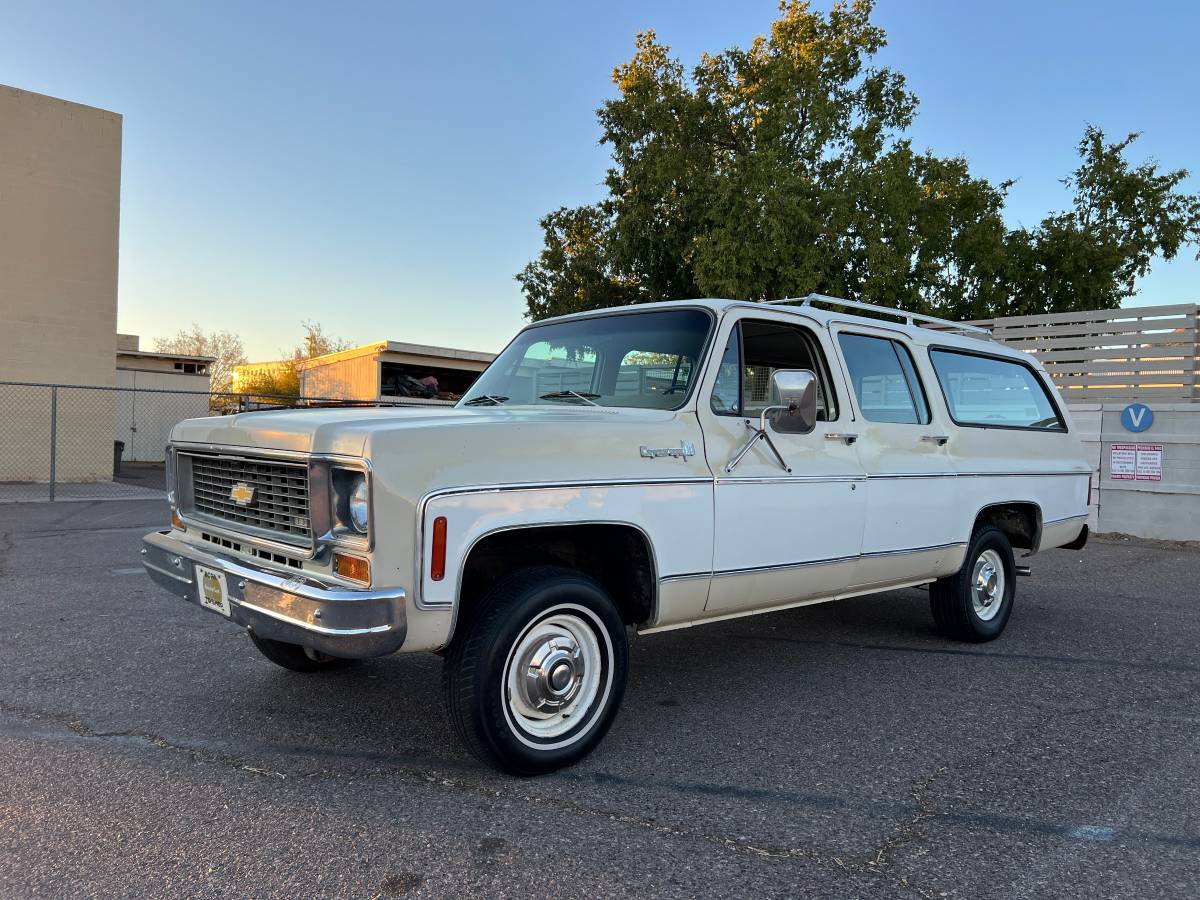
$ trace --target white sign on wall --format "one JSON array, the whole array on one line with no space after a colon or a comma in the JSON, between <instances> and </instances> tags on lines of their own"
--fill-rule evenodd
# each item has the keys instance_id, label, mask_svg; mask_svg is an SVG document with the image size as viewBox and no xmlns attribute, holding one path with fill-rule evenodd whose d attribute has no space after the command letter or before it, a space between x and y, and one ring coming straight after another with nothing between
<instances>
[{"instance_id":1,"label":"white sign on wall","mask_svg":"<svg viewBox=\"0 0 1200 900\"><path fill-rule=\"evenodd\" d=\"M1123 444L1113 443L1110 448L1110 480L1162 481L1162 466L1163 444Z\"/></svg>"},{"instance_id":2,"label":"white sign on wall","mask_svg":"<svg viewBox=\"0 0 1200 900\"><path fill-rule=\"evenodd\" d=\"M1136 455L1136 480L1155 481L1162 481L1162 468L1163 444L1138 444Z\"/></svg>"}]
</instances>

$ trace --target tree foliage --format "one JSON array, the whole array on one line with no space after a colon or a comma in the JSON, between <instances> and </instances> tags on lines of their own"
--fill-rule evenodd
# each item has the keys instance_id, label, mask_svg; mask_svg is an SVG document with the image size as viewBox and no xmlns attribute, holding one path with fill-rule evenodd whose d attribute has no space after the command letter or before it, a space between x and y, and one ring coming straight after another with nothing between
<instances>
[{"instance_id":1,"label":"tree foliage","mask_svg":"<svg viewBox=\"0 0 1200 900\"><path fill-rule=\"evenodd\" d=\"M210 385L214 392L230 391L234 367L246 362L243 344L240 336L224 330L205 332L196 322L187 329L181 329L174 337L155 340L156 351L161 352L210 357L214 360L210 366Z\"/></svg>"},{"instance_id":2,"label":"tree foliage","mask_svg":"<svg viewBox=\"0 0 1200 900\"><path fill-rule=\"evenodd\" d=\"M995 184L972 175L965 159L915 150L905 135L918 106L901 73L872 64L886 36L871 20L872 0L836 3L826 16L800 0L788 0L766 36L716 55L705 54L689 73L650 30L638 36L634 56L612 73L618 94L598 111L603 141L613 151L604 198L595 204L555 210L542 219L545 245L518 276L531 318L654 300L710 296L766 300L818 291L957 318L1118 306L1157 255L1167 258L1200 241L1200 198L1177 191L1186 171L1161 172L1154 162L1132 167L1124 154L1137 135L1109 144L1100 130L1088 127L1080 144L1081 165L1066 182L1076 193L1072 209L1048 216L1033 230L1007 228L1002 217L1009 182Z\"/></svg>"}]
</instances>

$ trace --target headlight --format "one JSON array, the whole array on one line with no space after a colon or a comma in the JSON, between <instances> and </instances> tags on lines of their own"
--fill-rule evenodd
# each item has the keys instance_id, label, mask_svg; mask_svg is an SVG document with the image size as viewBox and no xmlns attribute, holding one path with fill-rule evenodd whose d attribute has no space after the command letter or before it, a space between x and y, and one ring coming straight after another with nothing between
<instances>
[{"instance_id":1,"label":"headlight","mask_svg":"<svg viewBox=\"0 0 1200 900\"><path fill-rule=\"evenodd\" d=\"M369 493L366 473L357 469L341 468L333 468L331 473L332 477L332 494L333 532L334 536L365 536L369 533L370 512Z\"/></svg>"},{"instance_id":2,"label":"headlight","mask_svg":"<svg viewBox=\"0 0 1200 900\"><path fill-rule=\"evenodd\" d=\"M362 534L367 534L369 521L369 505L366 477L360 474L357 479L349 498L348 508L351 527Z\"/></svg>"}]
</instances>

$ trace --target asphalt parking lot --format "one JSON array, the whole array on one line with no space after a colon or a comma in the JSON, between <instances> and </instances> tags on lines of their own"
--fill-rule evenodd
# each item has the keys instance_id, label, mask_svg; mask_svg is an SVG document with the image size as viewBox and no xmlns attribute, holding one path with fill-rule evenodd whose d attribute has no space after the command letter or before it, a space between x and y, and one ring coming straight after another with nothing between
<instances>
[{"instance_id":1,"label":"asphalt parking lot","mask_svg":"<svg viewBox=\"0 0 1200 900\"><path fill-rule=\"evenodd\" d=\"M911 590L632 640L632 679L621 716L598 752L576 768L534 781L500 776L464 755L443 720L439 659L431 655L392 657L317 676L288 673L262 659L239 630L158 590L139 570L138 539L166 516L158 501L0 505L0 749L0 896L517 896L1114 897L1193 897L1200 893L1200 612L1196 549L1094 541L1084 552L1058 551L1036 558L1004 637L984 647L949 644L933 633L924 592Z\"/></svg>"}]
</instances>

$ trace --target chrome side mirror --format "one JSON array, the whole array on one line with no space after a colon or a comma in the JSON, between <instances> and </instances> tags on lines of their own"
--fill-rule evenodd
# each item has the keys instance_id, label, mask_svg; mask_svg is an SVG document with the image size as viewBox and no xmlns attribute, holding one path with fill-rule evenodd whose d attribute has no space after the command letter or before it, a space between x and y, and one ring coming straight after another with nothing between
<instances>
[{"instance_id":1,"label":"chrome side mirror","mask_svg":"<svg viewBox=\"0 0 1200 900\"><path fill-rule=\"evenodd\" d=\"M773 430L780 433L791 434L807 433L815 427L817 419L817 381L815 373L810 370L781 370L772 372L770 390L770 405L763 413L764 422L769 421Z\"/></svg>"},{"instance_id":2,"label":"chrome side mirror","mask_svg":"<svg viewBox=\"0 0 1200 900\"><path fill-rule=\"evenodd\" d=\"M770 389L770 405L762 410L757 428L749 418L744 421L751 434L726 465L725 472L730 473L757 442L763 441L769 449L780 467L790 474L792 470L767 432L767 422L777 433L794 434L807 433L815 427L817 416L817 383L815 373L809 370L777 370L772 373Z\"/></svg>"}]
</instances>

